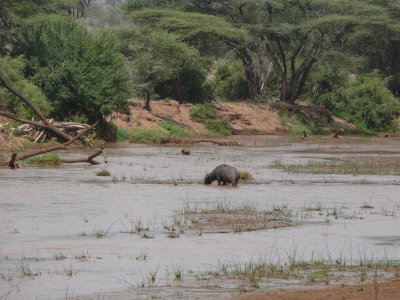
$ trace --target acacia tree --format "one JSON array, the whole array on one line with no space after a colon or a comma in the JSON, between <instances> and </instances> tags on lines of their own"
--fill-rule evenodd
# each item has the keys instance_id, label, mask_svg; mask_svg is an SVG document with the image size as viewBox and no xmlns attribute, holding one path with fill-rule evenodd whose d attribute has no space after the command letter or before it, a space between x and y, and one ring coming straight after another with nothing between
<instances>
[{"instance_id":1,"label":"acacia tree","mask_svg":"<svg viewBox=\"0 0 400 300\"><path fill-rule=\"evenodd\" d=\"M389 84L388 86L393 93L398 96L400 95L400 1L384 0L368 0L358 12L359 17L362 21L349 36L348 34L345 44L348 51L352 56L361 58L365 61L360 71L364 72L368 72L372 70L379 70L380 74L389 79Z\"/></svg>"},{"instance_id":2,"label":"acacia tree","mask_svg":"<svg viewBox=\"0 0 400 300\"><path fill-rule=\"evenodd\" d=\"M121 43L121 50L128 59L132 68L132 74L134 81L137 94L146 98L146 109L151 112L151 107L150 102L155 93L155 89L160 85L169 81L174 81L175 98L180 102L184 101L181 94L181 75L183 71L191 67L201 71L202 66L199 54L197 50L180 41L177 35L158 30L122 30L118 33Z\"/></svg>"},{"instance_id":3,"label":"acacia tree","mask_svg":"<svg viewBox=\"0 0 400 300\"><path fill-rule=\"evenodd\" d=\"M5 53L9 52L13 45L13 32L15 28L19 28L25 24L31 19L42 14L48 15L55 14L65 15L67 14L72 16L76 19L85 16L85 11L91 4L92 0L2 0L0 3L0 53Z\"/></svg>"},{"instance_id":4,"label":"acacia tree","mask_svg":"<svg viewBox=\"0 0 400 300\"><path fill-rule=\"evenodd\" d=\"M326 54L343 39L344 35L356 25L358 21L353 12L358 8L358 1L332 0L284 0L280 1L242 0L225 1L221 0L210 0L206 1L186 1L184 8L190 11L197 11L203 14L186 13L179 11L144 10L133 13L134 18L182 35L186 41L190 42L207 39L211 41L218 39L224 42L235 52L242 62L249 88L250 97L255 98L263 97L269 76L273 65L281 78L281 100L287 102L294 103L302 91L311 68ZM236 34L232 34L231 30L236 30Z\"/></svg>"},{"instance_id":5,"label":"acacia tree","mask_svg":"<svg viewBox=\"0 0 400 300\"><path fill-rule=\"evenodd\" d=\"M266 50L261 43L261 39L254 39L246 29L239 28L219 17L204 14L170 10L166 9L161 10L157 9L144 9L131 13L132 20L137 23L148 25L150 27L157 27L163 30L175 33L182 37L183 41L194 46L202 51L209 50L222 42L235 52L240 59L243 65L251 98L262 98L265 94L268 77L272 69L271 60L266 59Z\"/></svg>"}]
</instances>

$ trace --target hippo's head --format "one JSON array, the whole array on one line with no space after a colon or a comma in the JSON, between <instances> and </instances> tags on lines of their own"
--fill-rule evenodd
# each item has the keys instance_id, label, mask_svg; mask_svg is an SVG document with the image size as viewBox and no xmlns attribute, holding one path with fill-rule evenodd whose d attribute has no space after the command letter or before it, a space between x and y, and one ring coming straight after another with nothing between
<instances>
[{"instance_id":1,"label":"hippo's head","mask_svg":"<svg viewBox=\"0 0 400 300\"><path fill-rule=\"evenodd\" d=\"M212 179L210 177L208 173L205 175L204 182L206 184L211 184L212 183Z\"/></svg>"}]
</instances>

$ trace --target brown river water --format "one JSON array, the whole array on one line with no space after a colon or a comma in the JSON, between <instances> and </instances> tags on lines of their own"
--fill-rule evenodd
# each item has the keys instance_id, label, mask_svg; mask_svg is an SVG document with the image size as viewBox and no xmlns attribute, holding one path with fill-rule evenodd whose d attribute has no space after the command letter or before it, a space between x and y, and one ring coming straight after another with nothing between
<instances>
[{"instance_id":1,"label":"brown river water","mask_svg":"<svg viewBox=\"0 0 400 300\"><path fill-rule=\"evenodd\" d=\"M400 176L293 174L270 168L271 162L300 163L323 161L346 157L379 156L400 156L400 139L360 138L337 140L326 138L306 142L302 142L292 137L259 136L255 137L241 137L244 147L224 147L208 144L199 144L191 148L192 155L182 156L179 147L152 146L123 143L107 147L108 163L95 166L84 164L65 164L57 168L26 167L16 170L0 169L0 299L124 299L124 292L130 290L130 299L151 299L154 294L134 291L143 286L160 287L156 294L163 296L162 286L169 292L175 287L195 280L195 273L210 270L220 262L244 263L261 256L267 256L280 262L294 258L308 260L315 257L334 260L338 258L353 263L360 260L400 259L400 228L399 223L400 195ZM290 211L295 226L249 232L220 234L182 234L177 238L169 238L165 231L165 226L174 222L177 212L187 207L211 207L217 203L229 206L251 206L263 211L279 207ZM220 163L227 163L252 174L255 179L253 183L240 183L238 188L202 185L203 176ZM63 158L86 157L87 153L83 151L57 153ZM219 290L206 292L209 297L224 296L222 283ZM146 234L129 234L137 225L147 229ZM112 174L108 177L96 177L96 172L105 169ZM340 211L338 219L328 214L333 211ZM175 290L171 300L180 294ZM176 273L181 273L177 284ZM148 280L154 274L155 280Z\"/></svg>"}]
</instances>

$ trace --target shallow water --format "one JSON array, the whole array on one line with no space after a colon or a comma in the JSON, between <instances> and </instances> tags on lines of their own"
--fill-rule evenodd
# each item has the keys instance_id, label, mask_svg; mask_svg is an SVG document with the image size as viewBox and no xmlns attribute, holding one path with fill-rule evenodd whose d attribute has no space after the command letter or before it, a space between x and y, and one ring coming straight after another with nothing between
<instances>
[{"instance_id":1,"label":"shallow water","mask_svg":"<svg viewBox=\"0 0 400 300\"><path fill-rule=\"evenodd\" d=\"M391 139L325 141L301 143L287 137L243 137L244 147L223 147L205 144L195 145L190 156L180 156L180 148L123 144L107 149L108 165L92 166L81 164L67 164L57 168L26 167L13 171L0 168L0 297L12 299L64 299L68 297L89 295L93 293L122 292L133 286L150 285L161 286L174 283L175 273L182 271L183 281L192 279L197 271L211 270L219 262L247 262L263 255L281 262L294 257L306 260L317 257L323 259L340 259L352 262L368 259L399 259L400 231L398 224L400 204L400 176L373 176L289 174L269 168L270 163L277 160L283 163L303 163L351 156L400 154L400 141ZM232 205L249 205L261 210L281 208L291 212L293 220L298 226L244 233L220 234L181 234L179 238L169 239L163 227L172 223L176 212L186 207L210 207L217 202ZM227 163L252 174L257 182L253 184L239 183L239 188L208 186L201 184L204 175L220 163ZM150 240L128 232L139 222L149 229ZM60 157L67 158L88 156L83 152L59 152ZM112 177L99 177L94 174L103 169L110 170ZM28 269L38 276L23 276L22 271ZM100 232L108 232L102 239L95 236ZM156 280L150 283L149 278L156 273ZM360 208L367 205L373 208Z\"/></svg>"}]
</instances>

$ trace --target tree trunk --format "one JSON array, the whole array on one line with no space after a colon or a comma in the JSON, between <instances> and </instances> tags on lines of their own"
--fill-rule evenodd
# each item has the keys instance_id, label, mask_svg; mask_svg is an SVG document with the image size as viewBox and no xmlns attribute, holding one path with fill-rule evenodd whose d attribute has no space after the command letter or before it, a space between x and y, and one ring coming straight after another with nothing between
<instances>
[{"instance_id":1,"label":"tree trunk","mask_svg":"<svg viewBox=\"0 0 400 300\"><path fill-rule=\"evenodd\" d=\"M244 47L237 49L236 48L236 52L239 56L242 62L244 68L245 74L247 80L249 92L249 96L254 99L259 98L258 78L255 68L253 59L248 49Z\"/></svg>"},{"instance_id":2,"label":"tree trunk","mask_svg":"<svg viewBox=\"0 0 400 300\"><path fill-rule=\"evenodd\" d=\"M281 75L282 79L282 83L281 90L280 100L284 102L287 102L290 97L288 94L288 85L287 78Z\"/></svg>"},{"instance_id":3,"label":"tree trunk","mask_svg":"<svg viewBox=\"0 0 400 300\"><path fill-rule=\"evenodd\" d=\"M146 90L146 109L150 112L152 112L151 106L150 104L151 94L149 90Z\"/></svg>"},{"instance_id":4,"label":"tree trunk","mask_svg":"<svg viewBox=\"0 0 400 300\"><path fill-rule=\"evenodd\" d=\"M180 78L179 74L178 74L175 80L175 92L176 100L180 103L178 104L182 104L183 103L183 99L181 94L180 83Z\"/></svg>"}]
</instances>

